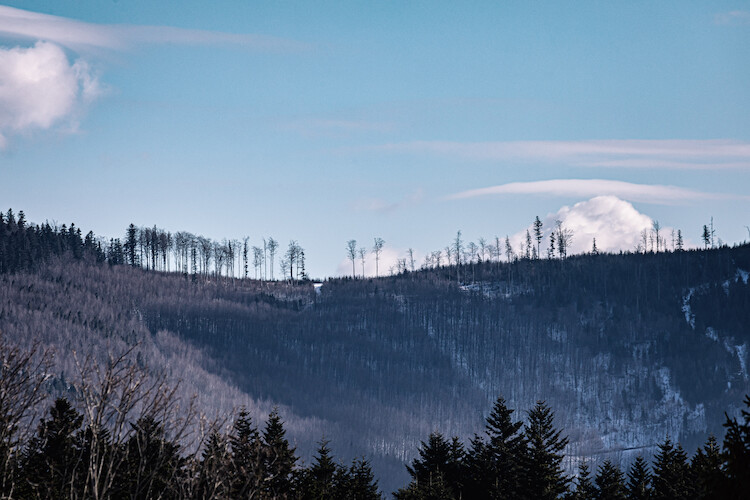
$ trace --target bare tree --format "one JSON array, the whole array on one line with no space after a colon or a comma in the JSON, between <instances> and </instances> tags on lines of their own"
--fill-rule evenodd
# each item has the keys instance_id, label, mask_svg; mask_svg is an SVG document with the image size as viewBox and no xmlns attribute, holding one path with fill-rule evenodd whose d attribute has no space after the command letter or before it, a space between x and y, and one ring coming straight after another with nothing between
<instances>
[{"instance_id":1,"label":"bare tree","mask_svg":"<svg viewBox=\"0 0 750 500\"><path fill-rule=\"evenodd\" d=\"M506 234L505 243L505 252L507 261L509 262L513 259L514 253L508 236Z\"/></svg>"},{"instance_id":2,"label":"bare tree","mask_svg":"<svg viewBox=\"0 0 750 500\"><path fill-rule=\"evenodd\" d=\"M270 279L273 280L274 278L274 264L275 254L278 247L278 242L269 236L267 244L268 250L270 257Z\"/></svg>"},{"instance_id":3,"label":"bare tree","mask_svg":"<svg viewBox=\"0 0 750 500\"><path fill-rule=\"evenodd\" d=\"M78 371L80 400L87 430L85 474L82 497L87 498L109 498L118 472L125 462L146 463L145 457L128 455L134 451L124 444L137 432L137 426L130 425L147 417L164 424L168 424L173 442L181 442L187 435L188 429L195 416L194 397L184 408L180 408L180 400L176 396L178 385L168 385L165 375L153 377L144 369L132 362L132 355L137 346L133 346L118 355L109 354L106 364L98 364L90 354L81 360L73 353ZM136 491L147 491L146 484L153 481L154 471L140 469L136 481L144 483L135 485Z\"/></svg>"},{"instance_id":4,"label":"bare tree","mask_svg":"<svg viewBox=\"0 0 750 500\"><path fill-rule=\"evenodd\" d=\"M376 270L376 278L378 277L379 271L378 269L380 256L385 242L382 238L378 237L374 237L374 244L372 252L375 254Z\"/></svg>"},{"instance_id":5,"label":"bare tree","mask_svg":"<svg viewBox=\"0 0 750 500\"><path fill-rule=\"evenodd\" d=\"M352 266L352 277L356 279L355 268L355 263L357 256L357 244L356 240L352 239L347 242L347 257L351 260Z\"/></svg>"},{"instance_id":6,"label":"bare tree","mask_svg":"<svg viewBox=\"0 0 750 500\"><path fill-rule=\"evenodd\" d=\"M31 417L37 406L46 397L42 387L52 365L52 353L41 348L39 343L34 343L26 350L12 344L0 333L0 495L4 498L13 498L15 489L13 468L22 443L27 442L33 430Z\"/></svg>"},{"instance_id":7,"label":"bare tree","mask_svg":"<svg viewBox=\"0 0 750 500\"><path fill-rule=\"evenodd\" d=\"M409 270L412 272L416 271L415 270L414 250L411 247L407 250L409 262Z\"/></svg>"},{"instance_id":8,"label":"bare tree","mask_svg":"<svg viewBox=\"0 0 750 500\"><path fill-rule=\"evenodd\" d=\"M663 246L662 243L660 235L661 227L660 222L659 224L658 220L654 220L652 223L652 227L655 237L655 244L656 244L655 248L656 248L655 252L658 253L661 246Z\"/></svg>"},{"instance_id":9,"label":"bare tree","mask_svg":"<svg viewBox=\"0 0 750 500\"><path fill-rule=\"evenodd\" d=\"M364 279L365 275L365 257L367 252L366 248L362 247L360 247L358 251L359 256L360 258L362 269L362 276Z\"/></svg>"}]
</instances>

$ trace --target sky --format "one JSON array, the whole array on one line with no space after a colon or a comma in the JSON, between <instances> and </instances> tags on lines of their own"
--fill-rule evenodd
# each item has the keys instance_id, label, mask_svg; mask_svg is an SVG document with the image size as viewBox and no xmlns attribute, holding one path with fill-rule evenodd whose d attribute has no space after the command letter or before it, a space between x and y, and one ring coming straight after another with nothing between
<instances>
[{"instance_id":1,"label":"sky","mask_svg":"<svg viewBox=\"0 0 750 500\"><path fill-rule=\"evenodd\" d=\"M418 259L450 244L459 229L465 242L508 237L517 245L537 215L549 230L559 218L573 231L572 251L588 251L595 236L599 250L634 250L641 231L657 220L667 233L679 228L689 244L699 245L703 225L713 220L717 238L731 245L750 238L750 1L572 2L499 2L381 1L373 2L59 0L6 2L0 6L0 209L23 210L32 222L74 223L103 237L122 237L128 224L188 231L215 239L249 237L254 245L271 236L284 245L295 239L305 250L309 275L323 277L351 273L345 242L354 239L369 251L376 236L386 240L381 271L412 247ZM374 258L368 254L365 273L374 273Z\"/></svg>"}]
</instances>

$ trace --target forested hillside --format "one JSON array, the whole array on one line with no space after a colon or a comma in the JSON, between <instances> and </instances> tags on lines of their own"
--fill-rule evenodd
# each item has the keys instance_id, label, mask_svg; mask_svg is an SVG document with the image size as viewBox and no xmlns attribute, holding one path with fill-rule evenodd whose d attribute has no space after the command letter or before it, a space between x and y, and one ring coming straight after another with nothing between
<instances>
[{"instance_id":1,"label":"forested hillside","mask_svg":"<svg viewBox=\"0 0 750 500\"><path fill-rule=\"evenodd\" d=\"M515 259L510 262L470 261L460 266L442 266L375 279L329 279L317 288L308 280L259 281L213 273L155 271L129 265L127 255L109 252L93 236L81 237L79 231L33 228L36 239L19 237L18 220L8 225L6 217L0 236L0 329L7 339L26 347L35 339L57 350L51 386L58 396L75 390L76 355L91 353L100 359L132 346L139 365L182 381L180 392L198 392L200 406L210 415L244 405L258 422L278 404L301 455L308 460L323 435L347 464L356 456L368 455L385 491L391 491L409 482L403 464L415 457L421 440L436 430L464 441L483 429L485 414L500 394L523 416L541 399L556 411L555 423L569 438L564 466L573 472L584 459L628 464L639 454L650 457L667 435L690 451L703 444L710 433L723 437L724 410L735 416L744 395L750 391L747 347L750 342L750 247L614 255L596 254L554 259ZM53 242L37 251L39 241Z\"/></svg>"}]
</instances>

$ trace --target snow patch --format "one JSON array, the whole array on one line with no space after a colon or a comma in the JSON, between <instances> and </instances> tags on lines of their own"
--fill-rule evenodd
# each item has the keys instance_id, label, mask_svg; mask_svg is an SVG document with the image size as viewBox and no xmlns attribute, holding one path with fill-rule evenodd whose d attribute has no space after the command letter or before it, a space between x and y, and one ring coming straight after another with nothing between
<instances>
[{"instance_id":1,"label":"snow patch","mask_svg":"<svg viewBox=\"0 0 750 500\"><path fill-rule=\"evenodd\" d=\"M695 316L692 312L691 308L690 303L691 298L696 288L689 288L687 295L683 296L683 301L682 310L685 316L686 321L694 331L695 327Z\"/></svg>"},{"instance_id":2,"label":"snow patch","mask_svg":"<svg viewBox=\"0 0 750 500\"><path fill-rule=\"evenodd\" d=\"M707 327L706 330L705 335L712 340L718 342L719 338L717 332L711 327Z\"/></svg>"},{"instance_id":3,"label":"snow patch","mask_svg":"<svg viewBox=\"0 0 750 500\"><path fill-rule=\"evenodd\" d=\"M743 376L743 379L747 382L749 379L748 375L746 358L747 354L747 343L742 343L744 344L735 346L736 353L738 357L741 369L741 372Z\"/></svg>"},{"instance_id":4,"label":"snow patch","mask_svg":"<svg viewBox=\"0 0 750 500\"><path fill-rule=\"evenodd\" d=\"M737 273L737 277L743 280L744 284L748 284L748 279L750 276L750 272L743 270L738 268Z\"/></svg>"}]
</instances>

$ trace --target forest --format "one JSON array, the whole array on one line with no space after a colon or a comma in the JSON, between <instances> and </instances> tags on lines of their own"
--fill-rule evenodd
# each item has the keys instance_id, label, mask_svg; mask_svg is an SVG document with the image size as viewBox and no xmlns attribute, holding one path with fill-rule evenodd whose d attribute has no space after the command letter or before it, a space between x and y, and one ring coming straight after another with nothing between
<instances>
[{"instance_id":1,"label":"forest","mask_svg":"<svg viewBox=\"0 0 750 500\"><path fill-rule=\"evenodd\" d=\"M415 490L417 461L435 434L457 437L463 454L472 455L474 437L485 432L485 413L502 394L509 406L528 416L542 399L555 411L555 425L566 438L559 465L567 478L580 477L584 462L594 475L606 464L628 471L640 457L654 464L668 436L675 449L708 451L710 435L725 436L727 419L742 419L742 399L750 390L747 372L750 312L750 245L716 246L708 239L702 249L685 250L646 234L647 247L629 253L572 255L556 252L541 259L533 233L523 251L502 255L490 245L463 244L459 233L443 255L435 253L419 270L408 258L391 274L376 278L336 278L313 285L304 272L304 249L292 240L275 267L267 239L256 247L240 240L210 242L201 250L201 238L184 232L177 246L175 232L129 226L121 239L103 240L74 226L34 225L10 211L0 216L0 330L8 343L27 352L37 346L52 355L42 391L52 399L63 398L79 413L85 360L104 367L116 353L128 352L133 366L174 385L179 401L193 401L204 422L224 421L217 432L231 453L232 426L240 407L261 430L276 406L303 470L317 463L323 442L330 442L349 474L364 456L382 492ZM443 485L453 494L467 498L468 486ZM202 451L181 455L196 468Z\"/></svg>"},{"instance_id":2,"label":"forest","mask_svg":"<svg viewBox=\"0 0 750 500\"><path fill-rule=\"evenodd\" d=\"M226 421L214 420L193 435L199 415L191 404L182 406L173 389L162 378L153 378L130 359L130 351L109 359L105 366L85 363L79 385L67 398L57 397L43 416L35 413L49 397L46 386L51 354L38 346L24 351L0 338L0 465L2 469L0 492L4 498L174 498L219 499L223 498L368 500L383 498L368 460L362 456L346 466L336 460L327 440L322 439L309 466L300 464L277 409L272 410L261 430L243 406ZM575 477L567 475L561 465L568 438L555 426L553 410L540 400L527 412L527 422L516 421L502 396L498 398L486 420L484 434L474 435L467 448L458 436L448 440L438 430L430 434L407 469L412 481L392 494L398 500L477 498L550 499L745 499L750 472L750 397L746 396L742 420L726 417L726 433L721 448L713 435L690 459L680 443L675 445L668 436L660 445L651 465L639 454L625 477L620 466L607 459L599 465L593 478L589 463L582 462Z\"/></svg>"}]
</instances>

